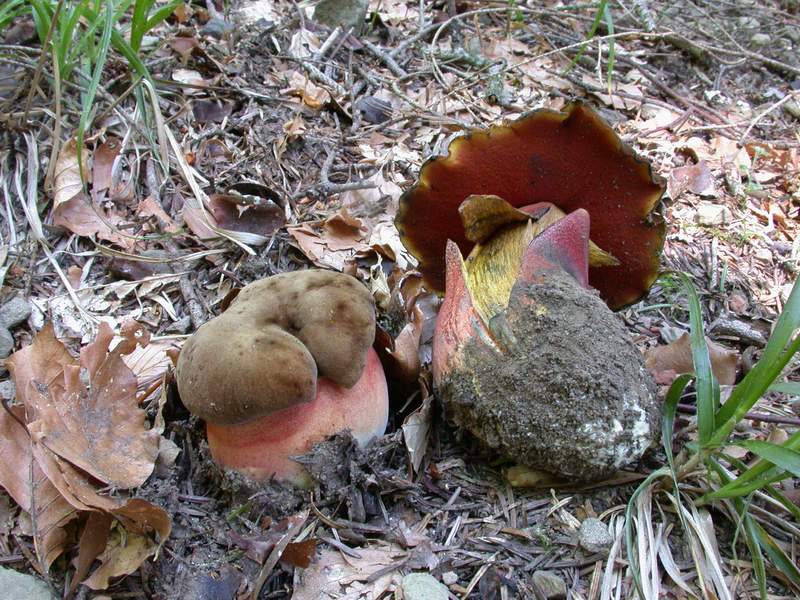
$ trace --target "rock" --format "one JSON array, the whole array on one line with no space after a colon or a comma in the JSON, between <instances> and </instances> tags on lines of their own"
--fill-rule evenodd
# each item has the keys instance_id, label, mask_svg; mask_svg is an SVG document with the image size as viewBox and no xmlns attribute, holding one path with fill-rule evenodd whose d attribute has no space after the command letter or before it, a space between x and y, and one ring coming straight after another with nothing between
<instances>
[{"instance_id":1,"label":"rock","mask_svg":"<svg viewBox=\"0 0 800 600\"><path fill-rule=\"evenodd\" d=\"M613 542L613 538L610 533L607 526L600 520L596 518L587 518L581 524L579 532L579 545L589 552L594 553L605 552L610 548Z\"/></svg>"},{"instance_id":2,"label":"rock","mask_svg":"<svg viewBox=\"0 0 800 600\"><path fill-rule=\"evenodd\" d=\"M0 590L2 590L2 597L6 600L57 600L57 598L51 591L46 583L33 576L2 567L0 567Z\"/></svg>"},{"instance_id":3,"label":"rock","mask_svg":"<svg viewBox=\"0 0 800 600\"><path fill-rule=\"evenodd\" d=\"M449 594L447 587L441 583L428 573L411 573L403 577L401 585L405 600L448 600Z\"/></svg>"},{"instance_id":4,"label":"rock","mask_svg":"<svg viewBox=\"0 0 800 600\"><path fill-rule=\"evenodd\" d=\"M449 586L454 584L458 582L458 576L455 572L451 571L446 572L442 573L442 579L443 583Z\"/></svg>"},{"instance_id":5,"label":"rock","mask_svg":"<svg viewBox=\"0 0 800 600\"><path fill-rule=\"evenodd\" d=\"M490 325L506 346L500 353L474 336L464 345L460 366L442 379L437 390L445 406L447 416L506 457L534 469L544 470L571 481L596 481L639 459L646 449L655 443L659 430L660 409L655 384L644 366L644 361L619 316L611 312L596 292L579 287L571 276L561 272L541 284L524 284L513 292L508 308Z\"/></svg>"},{"instance_id":6,"label":"rock","mask_svg":"<svg viewBox=\"0 0 800 600\"><path fill-rule=\"evenodd\" d=\"M783 106L783 110L796 119L800 119L800 102L793 100L788 100Z\"/></svg>"},{"instance_id":7,"label":"rock","mask_svg":"<svg viewBox=\"0 0 800 600\"><path fill-rule=\"evenodd\" d=\"M352 28L355 33L359 33L363 27L365 20L369 4L369 0L323 0L315 7L314 17L317 21L331 27L341 26L345 31Z\"/></svg>"},{"instance_id":8,"label":"rock","mask_svg":"<svg viewBox=\"0 0 800 600\"><path fill-rule=\"evenodd\" d=\"M552 572L539 570L533 573L532 580L543 596L547 600L562 600L566 598L567 591L566 584L562 578Z\"/></svg>"},{"instance_id":9,"label":"rock","mask_svg":"<svg viewBox=\"0 0 800 600\"><path fill-rule=\"evenodd\" d=\"M750 40L753 45L761 47L768 45L770 43L771 39L769 35L762 33L757 33L752 36Z\"/></svg>"},{"instance_id":10,"label":"rock","mask_svg":"<svg viewBox=\"0 0 800 600\"><path fill-rule=\"evenodd\" d=\"M6 379L0 382L0 399L7 401L12 401L15 397L15 384L10 380Z\"/></svg>"},{"instance_id":11,"label":"rock","mask_svg":"<svg viewBox=\"0 0 800 600\"><path fill-rule=\"evenodd\" d=\"M9 329L11 329L25 322L31 313L31 306L25 299L19 296L16 296L0 307L0 324Z\"/></svg>"},{"instance_id":12,"label":"rock","mask_svg":"<svg viewBox=\"0 0 800 600\"><path fill-rule=\"evenodd\" d=\"M10 355L13 349L15 341L11 333L7 328L0 326L0 359L4 359Z\"/></svg>"},{"instance_id":13,"label":"rock","mask_svg":"<svg viewBox=\"0 0 800 600\"><path fill-rule=\"evenodd\" d=\"M713 203L702 203L697 206L696 221L699 225L708 226L716 226L728 224L733 220L733 216L731 212L726 206Z\"/></svg>"},{"instance_id":14,"label":"rock","mask_svg":"<svg viewBox=\"0 0 800 600\"><path fill-rule=\"evenodd\" d=\"M235 28L235 25L223 19L212 17L201 29L201 33L218 39L222 39L232 32Z\"/></svg>"}]
</instances>

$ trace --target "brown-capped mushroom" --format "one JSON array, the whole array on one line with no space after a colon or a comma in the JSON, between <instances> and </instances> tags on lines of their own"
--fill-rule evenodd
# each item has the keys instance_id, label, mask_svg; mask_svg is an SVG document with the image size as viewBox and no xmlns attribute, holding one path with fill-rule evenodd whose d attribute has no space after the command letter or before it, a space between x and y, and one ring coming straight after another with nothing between
<instances>
[{"instance_id":1,"label":"brown-capped mushroom","mask_svg":"<svg viewBox=\"0 0 800 600\"><path fill-rule=\"evenodd\" d=\"M224 313L206 323L184 344L177 366L177 383L182 400L190 411L205 420L211 456L223 467L234 469L256 480L273 477L300 485L308 484L307 472L290 457L304 454L326 437L348 429L361 445L384 432L388 415L388 391L381 363L372 347L375 334L375 313L373 300L367 289L353 277L329 271L311 270L280 274L245 286Z\"/></svg>"}]
</instances>

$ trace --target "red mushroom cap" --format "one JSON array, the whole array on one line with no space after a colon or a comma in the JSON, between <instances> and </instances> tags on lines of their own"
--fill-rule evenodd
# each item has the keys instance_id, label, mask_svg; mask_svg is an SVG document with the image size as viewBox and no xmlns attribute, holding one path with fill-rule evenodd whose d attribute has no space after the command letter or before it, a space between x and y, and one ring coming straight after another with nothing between
<instances>
[{"instance_id":1,"label":"red mushroom cap","mask_svg":"<svg viewBox=\"0 0 800 600\"><path fill-rule=\"evenodd\" d=\"M589 283L599 291L610 307L618 308L636 301L644 295L658 275L660 255L665 237L665 222L655 209L664 191L663 182L655 178L649 164L635 155L594 111L581 104L572 104L562 113L549 110L535 111L510 124L473 132L450 143L447 156L433 158L422 166L418 183L401 197L396 224L406 248L418 258L425 281L434 291L443 292L445 280L445 247L448 239L455 241L463 255L468 255L474 244L467 239L458 210L462 202L471 195L497 195L516 208L542 202L553 204L568 214L583 207L591 216L591 241L617 259L621 264L590 268Z\"/></svg>"}]
</instances>

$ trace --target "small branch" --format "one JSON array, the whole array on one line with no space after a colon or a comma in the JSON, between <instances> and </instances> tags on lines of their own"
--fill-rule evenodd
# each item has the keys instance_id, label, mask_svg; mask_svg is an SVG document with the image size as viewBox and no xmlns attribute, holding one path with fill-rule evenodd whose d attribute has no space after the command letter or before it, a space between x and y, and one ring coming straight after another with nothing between
<instances>
[{"instance_id":1,"label":"small branch","mask_svg":"<svg viewBox=\"0 0 800 600\"><path fill-rule=\"evenodd\" d=\"M376 45L365 39L361 40L361 42L371 53L384 63L395 76L400 77L406 77L407 73L392 57Z\"/></svg>"},{"instance_id":2,"label":"small branch","mask_svg":"<svg viewBox=\"0 0 800 600\"><path fill-rule=\"evenodd\" d=\"M784 417L768 414L747 412L744 417L753 421L771 423L800 426L800 418L790 417ZM678 404L677 408L679 412L687 414L696 414L696 406L687 404Z\"/></svg>"}]
</instances>

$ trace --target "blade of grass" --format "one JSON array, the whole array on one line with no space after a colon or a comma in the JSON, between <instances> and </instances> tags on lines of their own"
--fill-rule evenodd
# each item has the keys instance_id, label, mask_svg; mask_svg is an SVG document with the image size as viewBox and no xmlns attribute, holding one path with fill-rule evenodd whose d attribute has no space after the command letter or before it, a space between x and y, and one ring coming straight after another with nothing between
<instances>
[{"instance_id":1,"label":"blade of grass","mask_svg":"<svg viewBox=\"0 0 800 600\"><path fill-rule=\"evenodd\" d=\"M754 533L759 544L770 560L775 567L796 586L800 589L800 571L797 566L784 552L771 536L764 530L762 526L753 520Z\"/></svg>"},{"instance_id":2,"label":"blade of grass","mask_svg":"<svg viewBox=\"0 0 800 600\"><path fill-rule=\"evenodd\" d=\"M601 0L598 6L596 14L589 32L580 47L576 55L565 70L566 73L576 65L583 55L589 43L594 37L604 16L606 8L608 4L608 0Z\"/></svg>"},{"instance_id":3,"label":"blade of grass","mask_svg":"<svg viewBox=\"0 0 800 600\"><path fill-rule=\"evenodd\" d=\"M717 428L710 441L709 446L718 446L724 443L737 424L752 407L774 383L788 362L800 347L800 336L794 336L800 324L800 286L796 281L759 361L735 388L728 400L718 411L716 417Z\"/></svg>"},{"instance_id":4,"label":"blade of grass","mask_svg":"<svg viewBox=\"0 0 800 600\"><path fill-rule=\"evenodd\" d=\"M696 397L699 440L701 447L706 446L714 432L714 415L716 408L715 379L712 372L711 363L705 338L701 307L697 293L689 277L684 273L676 273L688 297L690 318L690 342L696 379Z\"/></svg>"},{"instance_id":5,"label":"blade of grass","mask_svg":"<svg viewBox=\"0 0 800 600\"><path fill-rule=\"evenodd\" d=\"M613 74L614 70L615 56L615 38L613 37L615 32L613 19L610 7L606 4L603 9L603 17L607 27L609 37L608 40L608 52L607 75L607 85L609 94L613 93L612 92Z\"/></svg>"}]
</instances>

